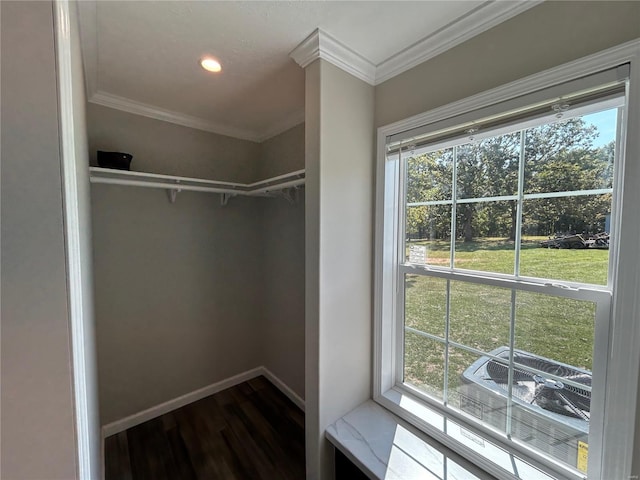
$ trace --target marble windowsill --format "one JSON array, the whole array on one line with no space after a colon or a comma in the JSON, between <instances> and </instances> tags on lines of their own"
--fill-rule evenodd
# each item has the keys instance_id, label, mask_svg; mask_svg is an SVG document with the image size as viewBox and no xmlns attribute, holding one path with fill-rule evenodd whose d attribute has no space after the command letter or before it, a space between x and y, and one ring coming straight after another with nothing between
<instances>
[{"instance_id":1,"label":"marble windowsill","mask_svg":"<svg viewBox=\"0 0 640 480\"><path fill-rule=\"evenodd\" d=\"M490 480L494 478L449 449L441 445L370 399L328 427L325 434L328 440L372 479L389 480L408 480L412 479L431 480Z\"/></svg>"}]
</instances>

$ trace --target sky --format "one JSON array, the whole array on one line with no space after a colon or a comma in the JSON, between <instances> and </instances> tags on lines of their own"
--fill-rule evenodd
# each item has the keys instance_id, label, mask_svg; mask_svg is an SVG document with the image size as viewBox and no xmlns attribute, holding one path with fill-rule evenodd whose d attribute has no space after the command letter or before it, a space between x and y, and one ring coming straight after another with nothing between
<instances>
[{"instance_id":1,"label":"sky","mask_svg":"<svg viewBox=\"0 0 640 480\"><path fill-rule=\"evenodd\" d=\"M596 126L599 136L594 141L594 146L599 147L609 143L615 139L616 134L617 112L617 108L611 109L583 116L583 120L588 124Z\"/></svg>"}]
</instances>

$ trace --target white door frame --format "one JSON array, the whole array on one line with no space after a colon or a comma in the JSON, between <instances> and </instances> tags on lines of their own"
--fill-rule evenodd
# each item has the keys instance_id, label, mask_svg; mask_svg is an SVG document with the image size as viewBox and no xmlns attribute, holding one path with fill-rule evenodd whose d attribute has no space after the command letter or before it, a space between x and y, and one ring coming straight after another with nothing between
<instances>
[{"instance_id":1,"label":"white door frame","mask_svg":"<svg viewBox=\"0 0 640 480\"><path fill-rule=\"evenodd\" d=\"M80 202L87 201L79 195L79 182L89 182L89 178L78 178L77 172L76 137L77 121L74 117L73 91L72 43L70 14L75 5L70 5L69 0L54 0L52 4L53 8L59 119L60 150L63 187L63 210L67 271L67 282L71 335L73 386L77 457L77 477L81 480L91 480L104 478L100 432L96 419L92 419L91 415L97 415L97 404L93 405L97 398L97 392L89 391L90 387L95 389L95 379L88 376L95 373L87 371L87 365L92 365L95 361L96 350L85 344L88 322L93 322L93 315L86 311L85 296L93 293L84 291L86 285L91 285L90 279L84 278L83 267L82 242L90 232L81 232Z\"/></svg>"}]
</instances>

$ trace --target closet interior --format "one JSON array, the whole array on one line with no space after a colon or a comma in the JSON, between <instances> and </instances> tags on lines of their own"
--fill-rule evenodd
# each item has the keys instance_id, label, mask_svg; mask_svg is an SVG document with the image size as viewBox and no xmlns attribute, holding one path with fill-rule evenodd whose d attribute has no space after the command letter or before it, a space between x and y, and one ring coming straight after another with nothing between
<instances>
[{"instance_id":1,"label":"closet interior","mask_svg":"<svg viewBox=\"0 0 640 480\"><path fill-rule=\"evenodd\" d=\"M107 436L249 378L264 374L300 407L304 405L304 123L260 143L228 137L89 103L86 109L90 164L96 323L101 422ZM97 150L126 152L133 155L130 172L95 167Z\"/></svg>"}]
</instances>

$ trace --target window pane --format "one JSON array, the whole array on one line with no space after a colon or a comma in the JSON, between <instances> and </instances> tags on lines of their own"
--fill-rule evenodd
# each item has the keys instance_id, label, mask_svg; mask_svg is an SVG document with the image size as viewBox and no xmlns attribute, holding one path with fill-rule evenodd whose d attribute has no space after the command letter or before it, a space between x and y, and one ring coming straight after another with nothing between
<instances>
[{"instance_id":1,"label":"window pane","mask_svg":"<svg viewBox=\"0 0 640 480\"><path fill-rule=\"evenodd\" d=\"M486 356L478 358L462 373L463 385L458 393L460 409L499 429L509 429L512 437L518 439L528 446L549 455L574 467L578 466L577 460L579 441L588 444L590 393L579 385L590 385L590 377L586 372L560 365L548 360L516 350L514 354L515 365L510 375L508 347L502 347L490 352L499 359ZM530 371L526 367L556 374L568 374L578 386L565 384ZM511 420L507 421L510 377L511 379Z\"/></svg>"},{"instance_id":2,"label":"window pane","mask_svg":"<svg viewBox=\"0 0 640 480\"><path fill-rule=\"evenodd\" d=\"M445 362L445 348L444 343L433 340L414 333L410 331L405 331L404 382L408 383L423 391L440 399L443 399Z\"/></svg>"},{"instance_id":3,"label":"window pane","mask_svg":"<svg viewBox=\"0 0 640 480\"><path fill-rule=\"evenodd\" d=\"M611 194L603 194L541 199L525 200L523 206L522 239L520 262L520 275L603 285L607 284L609 258L609 230L611 206Z\"/></svg>"},{"instance_id":4,"label":"window pane","mask_svg":"<svg viewBox=\"0 0 640 480\"><path fill-rule=\"evenodd\" d=\"M446 266L450 267L451 209L451 205L436 205L434 206L425 206L407 207L406 226L407 246L406 261L412 263Z\"/></svg>"},{"instance_id":5,"label":"window pane","mask_svg":"<svg viewBox=\"0 0 640 480\"><path fill-rule=\"evenodd\" d=\"M520 132L490 138L460 146L457 152L457 199L492 197L496 196L513 195L517 193L518 185L518 176L520 152Z\"/></svg>"},{"instance_id":6,"label":"window pane","mask_svg":"<svg viewBox=\"0 0 640 480\"><path fill-rule=\"evenodd\" d=\"M444 339L445 335L447 292L447 281L442 279L419 275L405 275L405 325L412 328L440 337Z\"/></svg>"},{"instance_id":7,"label":"window pane","mask_svg":"<svg viewBox=\"0 0 640 480\"><path fill-rule=\"evenodd\" d=\"M613 184L613 168L617 113L617 109L612 109L607 111L532 128L525 132L525 176L524 193L534 193L585 190L611 188Z\"/></svg>"},{"instance_id":8,"label":"window pane","mask_svg":"<svg viewBox=\"0 0 640 480\"><path fill-rule=\"evenodd\" d=\"M448 375L448 400L449 406L456 408L501 431L506 433L507 403L506 395L499 391L493 382L487 382L487 378L485 365L487 357L480 357L458 348L450 347Z\"/></svg>"},{"instance_id":9,"label":"window pane","mask_svg":"<svg viewBox=\"0 0 640 480\"><path fill-rule=\"evenodd\" d=\"M499 201L495 202L469 203L457 204L456 223L455 268L501 273L513 274L515 267L515 235L517 208L516 201Z\"/></svg>"},{"instance_id":10,"label":"window pane","mask_svg":"<svg viewBox=\"0 0 640 480\"><path fill-rule=\"evenodd\" d=\"M452 197L453 148L446 149L428 153L413 157L407 158L407 203L443 200L450 200Z\"/></svg>"},{"instance_id":11,"label":"window pane","mask_svg":"<svg viewBox=\"0 0 640 480\"><path fill-rule=\"evenodd\" d=\"M515 347L520 350L583 370L592 370L595 315L596 304L594 302L558 297L530 292L517 291L516 299Z\"/></svg>"},{"instance_id":12,"label":"window pane","mask_svg":"<svg viewBox=\"0 0 640 480\"><path fill-rule=\"evenodd\" d=\"M433 397L428 403L442 409L452 408L508 435L500 438L529 446L536 453L585 472L590 418L596 303L586 298L607 302L606 295L585 296L568 288L560 291L557 282L573 282L607 286L611 220L619 109L608 107L623 103L610 91L599 105L592 96L582 104L572 98L566 112L562 101L553 105L557 113L538 111L527 119L524 110L506 124L497 116L481 126L483 139L468 139L467 124L427 132L428 126L420 127L422 145L403 148L401 170L407 173L396 191L405 198L393 196L393 206L404 203L404 219L394 215L391 233L404 224L398 240L406 247L402 261L413 266L400 270L422 273L417 275L404 274L404 298L391 291L392 306L404 301L403 317L394 320L404 322L403 337L403 369L404 381ZM535 281L520 283L520 277L536 277ZM428 148L451 146L429 153ZM577 112L596 112L571 118ZM396 250L388 263L398 261ZM418 268L414 265L449 268ZM607 358L599 351L597 359Z\"/></svg>"},{"instance_id":13,"label":"window pane","mask_svg":"<svg viewBox=\"0 0 640 480\"><path fill-rule=\"evenodd\" d=\"M528 404L515 401L512 412L512 438L520 440L529 447L544 453L586 473L586 463L578 463L578 452L582 445L588 448L588 437L589 421L580 419L567 417L551 412L540 411L535 404ZM537 399L545 398L546 393L542 393Z\"/></svg>"},{"instance_id":14,"label":"window pane","mask_svg":"<svg viewBox=\"0 0 640 480\"><path fill-rule=\"evenodd\" d=\"M450 313L450 326L449 337L452 341L487 352L491 351L500 346L509 345L510 333L511 290L492 286L456 281L451 281Z\"/></svg>"}]
</instances>

